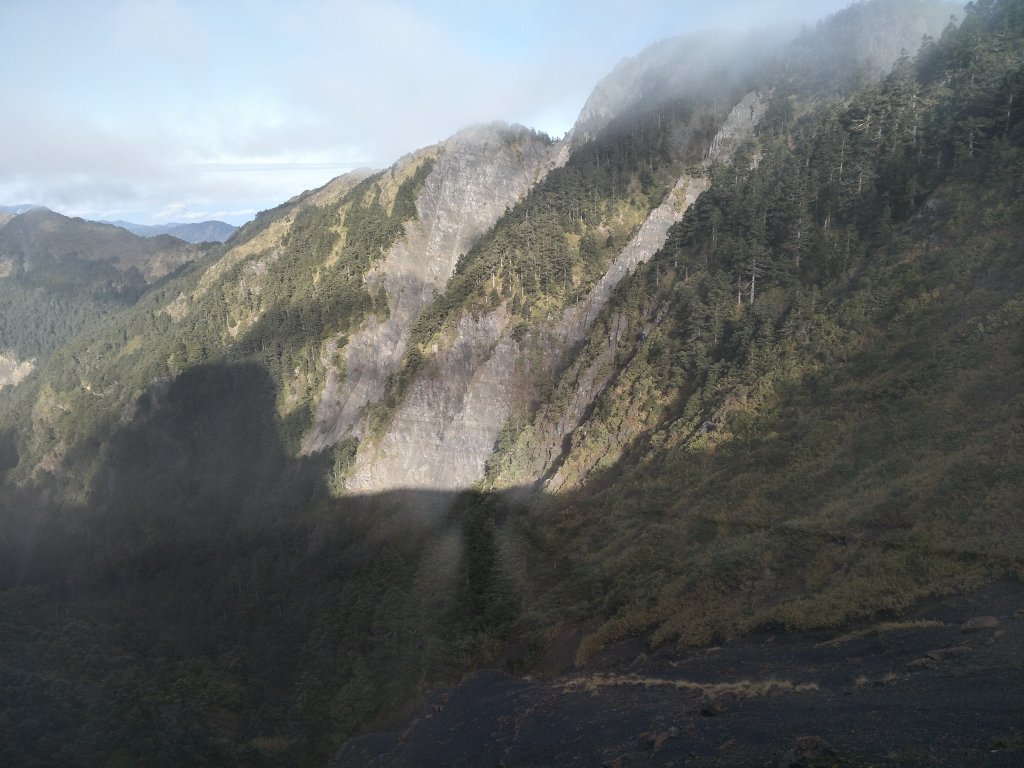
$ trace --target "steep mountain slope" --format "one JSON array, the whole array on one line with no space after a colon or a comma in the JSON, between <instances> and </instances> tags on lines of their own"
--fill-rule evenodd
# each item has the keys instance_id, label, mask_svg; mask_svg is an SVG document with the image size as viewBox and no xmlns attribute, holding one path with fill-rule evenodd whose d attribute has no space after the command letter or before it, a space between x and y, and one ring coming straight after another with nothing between
<instances>
[{"instance_id":1,"label":"steep mountain slope","mask_svg":"<svg viewBox=\"0 0 1024 768\"><path fill-rule=\"evenodd\" d=\"M843 105L830 106L742 149L733 165L719 166L709 190L670 233L668 247L629 280L597 324L578 363L566 371L551 398L492 461L491 484L499 488L541 479L558 498L537 508L529 531L546 530L551 539L540 551L562 550L577 581L552 578L536 600L553 600L559 614L582 592L581 613L606 621L582 646L583 657L607 641L648 632L654 641L706 642L773 622L793 627L832 625L879 610L903 608L926 594L963 588L1021 570L1024 535L1015 520L1020 490L1022 402L1015 383L1021 371L1021 112L1014 107L1022 82L1020 14L996 5L975 9L961 29L924 51L915 66L903 59L889 78Z\"/></svg>"},{"instance_id":2,"label":"steep mountain slope","mask_svg":"<svg viewBox=\"0 0 1024 768\"><path fill-rule=\"evenodd\" d=\"M526 408L539 382L562 364L562 358L630 266L654 252L673 218L679 216L700 190L701 181L685 175L668 185L680 155L690 150L690 141L708 141L670 113L659 113L661 136L654 135L654 117L616 133L571 156L565 166L552 172L501 222L493 234L464 256L444 297L412 329L413 345L384 399L384 407L371 415L346 483L347 489L368 492L403 486L445 490L463 489L482 479L485 462L509 413ZM657 179L652 174L645 185L639 173L654 151L662 156ZM613 173L610 177L595 161L603 154ZM556 208L555 200L578 210L577 216ZM616 191L614 173L622 174L621 188ZM652 140L644 143L633 141L638 135Z\"/></svg>"},{"instance_id":3,"label":"steep mountain slope","mask_svg":"<svg viewBox=\"0 0 1024 768\"><path fill-rule=\"evenodd\" d=\"M151 292L132 310L96 332L83 334L50 362L39 388L23 396L34 398L31 433L21 433L19 474L24 477L46 467L57 468L69 452L94 465L103 459L92 446L103 443L153 384L204 362L254 361L265 366L276 383L278 407L289 443L295 447L313 424L314 406L321 425L334 416L332 400L313 397L339 377L338 357L351 337L353 371L375 336L382 333L399 343L427 299L442 286L460 254L557 161L548 138L521 128L496 125L468 130L443 143L407 156L382 174L352 173L261 216L241 230L218 257L196 266L180 279ZM92 469L84 466L53 480L69 484L68 492L81 499L87 492ZM376 390L373 371L364 375L364 392ZM390 371L381 363L378 379Z\"/></svg>"},{"instance_id":4,"label":"steep mountain slope","mask_svg":"<svg viewBox=\"0 0 1024 768\"><path fill-rule=\"evenodd\" d=\"M72 388L48 383L62 409L37 408L36 434L44 427L66 449L104 438L78 426L83 409L111 425L153 381L210 359L255 360L267 365L280 388L279 405L288 440L310 453L331 449L336 487L370 492L397 486L460 489L480 480L493 446L508 418L521 421L546 392L619 278L659 248L666 224L683 213L682 199L691 203L720 154L724 159L766 113L773 76L735 108L725 129L717 133L744 90L736 88L743 71L782 69L795 81L808 71L776 53L751 53L713 88L699 78L674 79L671 74L702 57L688 46L663 44L638 59L644 88L632 87L636 67L626 69L624 85L606 81L599 90L636 93L630 106L595 97L580 119L593 130L596 112L622 111L593 142L546 149L541 139L514 129L480 128L403 160L377 181L356 175L260 216L238 234L222 257L157 298L111 330L76 342L76 348L52 367ZM23 439L21 471L32 472L52 451ZM838 22L823 27L793 50L815 50L821 39L860 39L837 34ZM931 5L908 4L903 25L916 31ZM119 382L96 400L97 381ZM877 68L880 55L874 52L857 66ZM862 32L864 24L857 12L848 15ZM704 66L722 66L721 53ZM779 96L776 111L789 102Z\"/></svg>"},{"instance_id":5,"label":"steep mountain slope","mask_svg":"<svg viewBox=\"0 0 1024 768\"><path fill-rule=\"evenodd\" d=\"M862 3L714 87L646 90L602 119L591 140L559 143L519 127L481 126L409 155L384 172L346 175L259 216L228 243L55 352L39 375L0 397L0 697L0 760L21 765L199 764L326 765L346 738L393 726L435 687L481 665L549 675L599 662L613 674L595 697L683 650L765 628L825 628L908 608L916 599L1023 576L1021 403L1024 140L1024 23L1018 2L978 2L965 20L879 82L865 60L837 86L817 78L825 42L904 7L911 23L926 4ZM465 722L503 737L514 724L473 719L473 683ZM567 698L573 681L561 678L536 696ZM553 762L541 742L520 763ZM739 648L736 666L764 660ZM587 736L602 755L603 728ZM625 705L602 698L600 712Z\"/></svg>"},{"instance_id":6,"label":"steep mountain slope","mask_svg":"<svg viewBox=\"0 0 1024 768\"><path fill-rule=\"evenodd\" d=\"M738 41L679 39L660 43L621 65L595 89L566 143L574 150L563 168L549 176L479 247L469 252L445 294L419 324L397 380L392 380L377 412L368 413L366 423L305 444L316 449L347 436L336 472L348 490L371 492L401 486L452 490L482 481L496 441L509 434L548 393L552 378L559 375L619 280L661 247L667 229L706 186L708 170L729 160L736 147L751 136L773 103L773 121L792 108L784 91L801 87L806 104L821 94L806 83L822 64L824 44L844 60L845 70L868 80L900 55L895 43L939 28L951 6L926 3L879 4L871 11L890 24L888 39L868 46L867 10L857 7L779 52L779 40L763 34ZM752 74L762 68L761 87L738 98L759 79ZM855 79L829 86L842 93ZM594 252L601 240L615 254Z\"/></svg>"},{"instance_id":7,"label":"steep mountain slope","mask_svg":"<svg viewBox=\"0 0 1024 768\"><path fill-rule=\"evenodd\" d=\"M404 238L391 250L386 259L367 275L367 283L377 292L383 291L388 303L386 317L372 320L347 341L344 368L329 368L326 386L318 401L314 427L304 439L304 451L317 451L346 437L366 409L378 399L388 377L397 372L413 325L437 294L443 291L459 260L492 225L557 163L556 158L548 144L524 133L517 136L500 127L488 126L468 129L448 141L417 201L418 219L407 226ZM336 342L327 346L328 357L337 353Z\"/></svg>"}]
</instances>

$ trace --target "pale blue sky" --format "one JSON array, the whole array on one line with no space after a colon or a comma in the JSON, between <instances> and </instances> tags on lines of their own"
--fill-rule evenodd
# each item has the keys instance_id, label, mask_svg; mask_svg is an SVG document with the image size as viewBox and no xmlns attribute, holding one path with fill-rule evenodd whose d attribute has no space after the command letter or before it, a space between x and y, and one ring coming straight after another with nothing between
<instances>
[{"instance_id":1,"label":"pale blue sky","mask_svg":"<svg viewBox=\"0 0 1024 768\"><path fill-rule=\"evenodd\" d=\"M288 2L217 2L213 0L0 0L0 94L4 113L0 153L0 204L35 202L74 215L151 223L216 218L238 223L340 173L359 166L385 167L406 152L441 140L469 123L496 120L520 122L558 136L568 130L594 84L619 61L658 39L708 29L809 23L848 4L847 0L564 0L497 2L458 0L292 0Z\"/></svg>"}]
</instances>

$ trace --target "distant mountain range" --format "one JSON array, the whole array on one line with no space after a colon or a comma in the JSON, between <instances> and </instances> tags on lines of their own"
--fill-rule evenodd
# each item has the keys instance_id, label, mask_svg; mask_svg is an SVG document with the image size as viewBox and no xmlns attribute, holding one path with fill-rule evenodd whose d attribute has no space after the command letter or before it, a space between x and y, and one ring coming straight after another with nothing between
<instances>
[{"instance_id":1,"label":"distant mountain range","mask_svg":"<svg viewBox=\"0 0 1024 768\"><path fill-rule=\"evenodd\" d=\"M17 273L31 272L43 264L58 263L66 270L69 260L102 262L123 273L134 267L146 281L156 280L194 257L193 251L179 238L165 235L143 238L116 225L65 216L42 206L28 206L24 213L13 216L0 230L0 261L14 266Z\"/></svg>"},{"instance_id":2,"label":"distant mountain range","mask_svg":"<svg viewBox=\"0 0 1024 768\"><path fill-rule=\"evenodd\" d=\"M121 227L137 235L145 237L153 237L166 234L194 244L202 242L225 242L239 228L224 222L215 220L191 223L170 223L159 225L142 225L119 220L103 222Z\"/></svg>"},{"instance_id":3,"label":"distant mountain range","mask_svg":"<svg viewBox=\"0 0 1024 768\"><path fill-rule=\"evenodd\" d=\"M11 206L24 213L0 213L0 355L7 355L8 368L24 377L26 361L42 362L52 351L112 313L134 304L149 288L217 245L197 246L171 236L141 237L115 225L68 217L41 206ZM0 359L0 387L15 382L15 377L3 375L4 361Z\"/></svg>"},{"instance_id":4,"label":"distant mountain range","mask_svg":"<svg viewBox=\"0 0 1024 768\"><path fill-rule=\"evenodd\" d=\"M193 244L204 242L226 242L239 227L217 220L189 223L171 223L156 225L144 225L121 220L99 220L99 223L120 227L136 235L149 238L164 235L169 235ZM13 215L19 215L35 209L49 209L37 204L28 203L12 205L0 205L0 226Z\"/></svg>"}]
</instances>

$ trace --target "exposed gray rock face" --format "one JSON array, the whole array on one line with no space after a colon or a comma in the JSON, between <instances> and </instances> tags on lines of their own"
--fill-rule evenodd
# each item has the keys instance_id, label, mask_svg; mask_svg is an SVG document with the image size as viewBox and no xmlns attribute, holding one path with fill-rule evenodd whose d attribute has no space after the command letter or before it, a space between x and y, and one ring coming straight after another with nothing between
<instances>
[{"instance_id":1,"label":"exposed gray rock face","mask_svg":"<svg viewBox=\"0 0 1024 768\"><path fill-rule=\"evenodd\" d=\"M730 161L739 145L753 136L755 130L768 109L769 99L760 92L750 92L731 110L722 127L715 136L704 164L705 168L709 168L713 163Z\"/></svg>"},{"instance_id":2,"label":"exposed gray rock face","mask_svg":"<svg viewBox=\"0 0 1024 768\"><path fill-rule=\"evenodd\" d=\"M505 334L510 315L504 305L494 311L477 319L467 315L461 318L453 342L438 352L418 379L395 416L388 432L377 446L359 452L354 471L347 484L349 490L366 492L405 487L443 491L466 488L481 478L500 429L524 388L524 371L515 364L521 356L519 345Z\"/></svg>"},{"instance_id":3,"label":"exposed gray rock face","mask_svg":"<svg viewBox=\"0 0 1024 768\"><path fill-rule=\"evenodd\" d=\"M526 405L537 371L528 349L508 335L509 315L505 304L478 320L463 315L452 343L438 352L418 378L378 446L362 446L346 488L353 491L370 492L404 486L435 490L458 490L481 481L501 429L510 414ZM540 373L548 373L586 333L620 281L663 245L669 228L707 187L707 180L685 175L651 214L584 301L568 310L535 337L543 351ZM589 402L606 382L606 375L597 386L583 388L584 397L572 407L545 442L557 442L578 424ZM600 375L596 366L584 374L593 383ZM548 453L557 455L552 444Z\"/></svg>"},{"instance_id":4,"label":"exposed gray rock face","mask_svg":"<svg viewBox=\"0 0 1024 768\"><path fill-rule=\"evenodd\" d=\"M586 424L586 417L593 403L606 387L613 386L619 370L613 363L623 340L650 334L663 319L663 312L643 318L639 327L631 327L628 317L621 313L615 313L610 319L607 337L598 339L600 352L593 362L585 366L573 377L574 371L562 381L562 388L571 391L570 407L559 418L553 430L550 425L542 426L541 432L548 440L545 453L549 460L543 467L537 467L537 478L546 477L545 490L554 493L572 487L577 479L584 476L609 457L618 455L622 451L621 424L608 423L609 428L602 438L602 452L584 451L583 457L565 450L566 438L575 437L578 429Z\"/></svg>"},{"instance_id":5,"label":"exposed gray rock face","mask_svg":"<svg viewBox=\"0 0 1024 768\"><path fill-rule=\"evenodd\" d=\"M605 389L615 373L615 355L620 339L629 329L628 319L617 313L610 320L608 334L590 343L598 348L588 360L577 358L562 375L556 394L552 402L545 403L519 435L511 456L502 456L503 464L497 466L490 479L493 488L504 489L530 485L544 477L557 466L564 450L564 440L581 424L588 409L599 393Z\"/></svg>"},{"instance_id":6,"label":"exposed gray rock face","mask_svg":"<svg viewBox=\"0 0 1024 768\"><path fill-rule=\"evenodd\" d=\"M382 438L362 442L344 486L352 492L368 493L399 487L454 491L482 480L502 427L511 414L525 410L539 378L558 374L571 362L566 355L584 340L618 283L665 245L669 230L710 184L706 178L685 174L646 220L584 300L566 309L563 314L519 343L509 336L509 313L505 304L481 317L463 316L450 343L433 352ZM391 313L387 319L374 318L347 342L343 371L328 366L327 384L302 448L307 453L320 451L349 435L364 438L366 410L383 392L387 377L399 369L413 324L454 272L457 261L490 226L566 153L527 136L513 144L502 130L488 127L463 132L443 144L417 203L419 220L407 224L407 233L368 278L368 283L385 287ZM595 397L608 385L618 333L629 332L613 322L611 338L584 369L571 371L572 391L564 411L539 414L529 434L529 458L496 479L501 486L534 481L553 468L561 455L564 438L581 425ZM739 143L752 135L768 106L760 93L749 93L736 104L714 142L707 163L728 161ZM591 117L610 114L616 107L615 89L648 72L651 62L647 60L624 66L625 76L611 78L607 100L596 103ZM658 68L679 55L678 41L653 56ZM325 365L340 348L341 340L325 344Z\"/></svg>"},{"instance_id":7,"label":"exposed gray rock face","mask_svg":"<svg viewBox=\"0 0 1024 768\"><path fill-rule=\"evenodd\" d=\"M387 376L397 371L404 354L411 326L437 294L443 291L461 255L467 252L481 235L493 226L508 207L517 203L559 160L558 150L525 130L490 124L464 130L442 144L434 166L417 200L418 220L406 223L406 233L367 278L372 290L382 285L388 297L390 317L385 320L373 318L347 342L344 371L328 365L326 386L316 408L314 426L303 442L303 452L313 453L338 442L349 434L360 434L358 422L365 408L381 396ZM323 356L325 363L333 358L339 344L329 341Z\"/></svg>"},{"instance_id":8,"label":"exposed gray rock face","mask_svg":"<svg viewBox=\"0 0 1024 768\"><path fill-rule=\"evenodd\" d=\"M562 378L566 396L557 398L564 408L546 407L538 414L528 432L515 468L502 471L495 479L496 486L504 487L536 481L560 458L565 437L579 426L591 404L608 383L614 371L614 355L620 336L628 331L628 324L623 317L614 317L608 337L602 340L599 350L587 364L573 363ZM606 305L618 283L651 257L664 245L669 229L710 185L706 178L684 175L677 182L661 205L652 212L633 238L614 260L608 270L584 301L567 309L554 329L549 347L564 353L584 340L600 312Z\"/></svg>"},{"instance_id":9,"label":"exposed gray rock face","mask_svg":"<svg viewBox=\"0 0 1024 768\"><path fill-rule=\"evenodd\" d=\"M555 332L565 346L581 341L621 280L634 271L638 265L652 257L664 244L670 226L680 220L685 212L708 187L710 183L706 178L684 175L677 182L660 206L651 213L631 240L615 258L607 271L590 292L585 300L567 309Z\"/></svg>"},{"instance_id":10,"label":"exposed gray rock face","mask_svg":"<svg viewBox=\"0 0 1024 768\"><path fill-rule=\"evenodd\" d=\"M451 341L435 353L418 376L382 439L362 443L345 487L350 491L371 492L404 487L443 491L466 488L482 480L500 431L509 415L526 407L538 376L559 374L570 351L582 342L619 282L663 246L669 229L710 185L706 178L684 175L647 219L585 299L520 343L509 336L509 316L506 304L481 317L463 316ZM412 324L452 274L458 258L505 210L503 199L517 199L529 189L531 171L534 177L553 164L551 148L536 149L529 164L517 162L526 152L507 156L502 142L476 134L455 147L446 144L417 203L420 216L370 279L387 290L392 315L386 320L373 319L347 343L345 372L330 371L313 430L307 437L303 450L318 451L350 435L363 436L360 417L383 390L386 377L399 369ZM606 348L583 369L574 371L575 386L567 410L549 415L537 428L531 451L544 462L531 468L535 474L508 473L504 484L534 481L561 453L564 438L579 426L592 401L608 383L617 340L614 333ZM709 159L725 160L739 143L752 134L766 107L760 94L748 94L729 115ZM475 218L467 206L488 212L486 216ZM462 180L454 189L445 185L448 178ZM486 194L497 183L498 198ZM325 359L337 350L327 345Z\"/></svg>"},{"instance_id":11,"label":"exposed gray rock face","mask_svg":"<svg viewBox=\"0 0 1024 768\"><path fill-rule=\"evenodd\" d=\"M0 388L7 386L15 386L27 377L34 369L35 365L34 361L19 361L10 355L0 354Z\"/></svg>"},{"instance_id":12,"label":"exposed gray rock face","mask_svg":"<svg viewBox=\"0 0 1024 768\"><path fill-rule=\"evenodd\" d=\"M496 487L507 487L531 482L548 475L547 488L555 492L571 483L574 476L558 468L567 438L581 426L591 406L613 377L615 352L620 338L630 331L623 317L610 318L609 332L606 338L592 340L590 344L597 344L587 363L575 362L563 374L559 388L563 392L554 399L563 407L544 406L520 437L511 466L504 467L493 479ZM663 246L669 229L710 185L708 178L683 175L663 203L648 218L629 244L619 255L585 301L567 310L555 334L564 350L585 339L600 311L606 304L617 284ZM714 140L704 165L707 169L715 162L729 162L738 146L751 137L767 109L768 99L760 93L753 92L746 95L731 111ZM660 320L650 317L650 328L640 329L649 333Z\"/></svg>"}]
</instances>

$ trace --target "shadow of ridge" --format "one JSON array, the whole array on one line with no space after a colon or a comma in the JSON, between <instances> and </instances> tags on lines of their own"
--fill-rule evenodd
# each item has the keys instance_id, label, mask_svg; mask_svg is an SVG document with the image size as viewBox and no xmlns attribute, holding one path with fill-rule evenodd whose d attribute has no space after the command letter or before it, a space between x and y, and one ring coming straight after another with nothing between
<instances>
[{"instance_id":1,"label":"shadow of ridge","mask_svg":"<svg viewBox=\"0 0 1024 768\"><path fill-rule=\"evenodd\" d=\"M325 483L326 457L292 457L281 439L274 384L262 366L217 363L190 369L172 382L157 383L138 401L136 416L104 445L86 503L76 508L49 501L46 489L0 488L0 629L10 666L0 678L0 699L23 701L30 691L42 691L14 716L15 747L17 764L55 764L46 751L55 743L73 764L280 765L265 760L253 740L289 744L289 765L317 765L371 718L417 698L420 682L455 679L463 673L478 634L507 624L512 610L501 582L496 528L501 506L499 496L410 489L335 498Z\"/></svg>"},{"instance_id":2,"label":"shadow of ridge","mask_svg":"<svg viewBox=\"0 0 1024 768\"><path fill-rule=\"evenodd\" d=\"M324 457L291 457L281 439L273 381L259 365L212 364L187 371L175 381L156 385L139 401L137 416L108 442L87 506L57 514L33 555L34 579L57 589L18 592L33 612L64 616L47 637L65 637L95 656L47 655L36 630L54 620L31 613L11 630L19 650L46 675L74 681L82 701L126 670L133 672L125 711L111 703L109 720L89 720L89 734L105 733L155 690L166 700L194 683L239 693L222 710L189 693L180 715L167 708L167 721L140 723L142 734L162 733L174 746L177 764L201 764L187 744L234 744L243 757L247 735L289 733L303 753L322 757L336 734L322 733L333 712L349 712L338 733L348 733L417 696L416 686L459 677L472 663L473 643L492 643L516 619L516 583L503 578L502 516L514 507L503 493L452 493L413 489L335 498L326 486ZM550 606L571 597L589 611L600 611L603 584L555 566L545 573L539 558L511 561L524 566L517 575L547 589ZM648 521L633 510L629 528L616 527L597 505L585 531L554 527L550 542L568 550L582 542L598 553L593 533L602 528L632 547ZM219 718L217 740L195 725ZM166 678L149 681L153 669L178 664ZM249 733L234 727L232 706L244 715ZM540 540L538 552L559 554ZM625 595L630 585L617 581L613 587ZM567 498L527 494L534 501ZM205 764L230 764L221 754ZM101 658L103 663L57 660ZM69 742L64 730L51 738Z\"/></svg>"},{"instance_id":3,"label":"shadow of ridge","mask_svg":"<svg viewBox=\"0 0 1024 768\"><path fill-rule=\"evenodd\" d=\"M389 542L400 547L416 547L436 536L460 533L467 510L487 495L409 488L371 494L335 496L326 483L331 454L295 457L289 453L282 438L275 382L260 364L212 363L188 369L172 381L158 381L137 401L135 417L102 446L100 463L82 508L60 510L44 501L23 505L25 513L5 520L11 546L9 562L19 565L0 576L6 581L88 584L150 571L186 559L217 557L231 547L290 548L313 556L324 548L361 544L357 560L363 561ZM491 499L500 504L505 495Z\"/></svg>"},{"instance_id":4,"label":"shadow of ridge","mask_svg":"<svg viewBox=\"0 0 1024 768\"><path fill-rule=\"evenodd\" d=\"M135 418L109 441L103 452L103 469L92 485L88 507L112 509L146 507L151 511L171 505L184 509L217 503L246 514L248 521L272 524L280 515L259 519L268 509L291 510L317 503L332 505L343 501L355 511L413 503L438 513L453 503L459 492L435 492L405 489L380 494L376 504L371 496L334 497L323 480L331 457L326 454L295 457L287 451L277 411L275 382L262 366L252 363L218 363L192 367L170 382L157 383L138 400Z\"/></svg>"}]
</instances>

